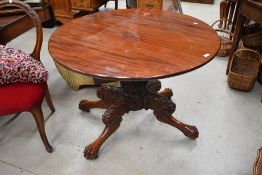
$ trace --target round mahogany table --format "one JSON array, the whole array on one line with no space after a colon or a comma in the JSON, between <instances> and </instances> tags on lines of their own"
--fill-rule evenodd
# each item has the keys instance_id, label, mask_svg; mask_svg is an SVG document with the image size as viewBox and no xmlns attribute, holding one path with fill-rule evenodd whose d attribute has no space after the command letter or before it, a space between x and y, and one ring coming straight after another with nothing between
<instances>
[{"instance_id":1,"label":"round mahogany table","mask_svg":"<svg viewBox=\"0 0 262 175\"><path fill-rule=\"evenodd\" d=\"M172 115L174 113L176 106L171 100L172 95L172 90L167 88L159 92L161 88L161 84L158 79L174 76L188 72L203 66L215 57L220 45L220 41L215 31L205 23L192 17L180 14L165 11L151 10L133 10L129 9L103 12L81 17L66 24L53 33L49 41L49 51L55 61L67 68L73 71L98 78L108 80L119 80L122 86L116 88L108 87L99 87L97 91L97 95L101 100L96 101L82 100L79 105L80 109L88 112L92 108L102 108L106 110L102 117L105 128L101 135L92 143L85 148L84 154L87 159L94 159L98 156L98 152L103 143L118 129L122 120L122 116L130 111L135 111L143 109L152 109L156 118L160 121L171 125L179 129L186 136L192 139L197 138L199 134L197 128L193 126L185 124L175 119Z\"/></svg>"}]
</instances>

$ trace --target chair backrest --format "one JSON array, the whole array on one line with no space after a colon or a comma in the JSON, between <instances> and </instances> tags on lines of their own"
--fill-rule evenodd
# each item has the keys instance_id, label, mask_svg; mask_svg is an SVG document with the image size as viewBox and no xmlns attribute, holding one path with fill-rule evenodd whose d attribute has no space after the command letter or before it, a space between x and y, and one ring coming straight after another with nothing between
<instances>
[{"instance_id":1,"label":"chair backrest","mask_svg":"<svg viewBox=\"0 0 262 175\"><path fill-rule=\"evenodd\" d=\"M18 8L22 10L32 19L34 24L36 28L36 41L34 49L32 53L31 54L32 57L38 60L40 60L40 54L43 38L43 33L42 29L41 22L36 12L28 5L27 4L17 0L13 0L11 4L8 0L2 0L4 1L0 1L0 9L5 8L14 7Z\"/></svg>"}]
</instances>

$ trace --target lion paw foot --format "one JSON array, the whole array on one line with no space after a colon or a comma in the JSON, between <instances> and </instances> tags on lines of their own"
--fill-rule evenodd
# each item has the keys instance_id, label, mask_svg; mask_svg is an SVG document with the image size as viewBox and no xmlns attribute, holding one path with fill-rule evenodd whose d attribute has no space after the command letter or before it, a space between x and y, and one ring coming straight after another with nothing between
<instances>
[{"instance_id":1,"label":"lion paw foot","mask_svg":"<svg viewBox=\"0 0 262 175\"><path fill-rule=\"evenodd\" d=\"M90 112L90 107L88 107L87 102L86 100L81 100L83 101L80 101L79 105L79 109L84 110L82 111Z\"/></svg>"},{"instance_id":2,"label":"lion paw foot","mask_svg":"<svg viewBox=\"0 0 262 175\"><path fill-rule=\"evenodd\" d=\"M87 146L84 151L84 155L86 159L88 159L92 160L97 158L98 156L98 151L100 151L96 148L97 147L92 144L91 144Z\"/></svg>"},{"instance_id":3,"label":"lion paw foot","mask_svg":"<svg viewBox=\"0 0 262 175\"><path fill-rule=\"evenodd\" d=\"M191 139L195 139L198 138L199 134L198 129L197 130L196 126L189 126L191 125L185 127L185 132L183 132L185 136L186 136Z\"/></svg>"}]
</instances>

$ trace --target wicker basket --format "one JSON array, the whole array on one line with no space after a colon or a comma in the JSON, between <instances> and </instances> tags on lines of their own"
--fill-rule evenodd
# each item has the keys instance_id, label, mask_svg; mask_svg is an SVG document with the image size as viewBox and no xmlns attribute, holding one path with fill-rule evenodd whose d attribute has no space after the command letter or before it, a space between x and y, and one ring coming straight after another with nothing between
<instances>
[{"instance_id":1,"label":"wicker basket","mask_svg":"<svg viewBox=\"0 0 262 175\"><path fill-rule=\"evenodd\" d=\"M249 91L252 89L257 78L258 73L260 64L260 54L257 52L253 50L249 49L240 49L235 52L231 61L228 77L228 83L229 87L240 90L245 91Z\"/></svg>"},{"instance_id":2,"label":"wicker basket","mask_svg":"<svg viewBox=\"0 0 262 175\"><path fill-rule=\"evenodd\" d=\"M83 75L79 73L74 72L64 67L60 64L58 62L54 61L55 64L60 74L63 78L68 84L72 89L76 90L76 91L80 89L81 86L96 85L94 80L93 77L89 76ZM119 87L120 85L120 83L118 82L113 82L109 83L105 83L101 85L110 86Z\"/></svg>"},{"instance_id":3,"label":"wicker basket","mask_svg":"<svg viewBox=\"0 0 262 175\"><path fill-rule=\"evenodd\" d=\"M257 32L243 36L242 39L245 46L253 49L259 49L259 51L262 47L262 31L258 31L260 32Z\"/></svg>"},{"instance_id":4,"label":"wicker basket","mask_svg":"<svg viewBox=\"0 0 262 175\"><path fill-rule=\"evenodd\" d=\"M219 51L217 55L221 57L225 57L229 55L230 51L231 50L233 41L232 42L233 37L233 33L229 32L229 26L233 25L232 24L229 20L225 19L215 21L212 25L212 28L216 31L220 38L220 42L221 42ZM218 28L215 28L215 25L218 25ZM225 24L224 26L223 28L223 24Z\"/></svg>"}]
</instances>

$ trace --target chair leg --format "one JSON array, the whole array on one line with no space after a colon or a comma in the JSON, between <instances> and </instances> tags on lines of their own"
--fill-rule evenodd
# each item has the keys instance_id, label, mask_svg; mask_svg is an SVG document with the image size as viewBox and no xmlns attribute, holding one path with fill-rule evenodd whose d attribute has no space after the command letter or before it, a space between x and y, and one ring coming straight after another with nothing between
<instances>
[{"instance_id":1,"label":"chair leg","mask_svg":"<svg viewBox=\"0 0 262 175\"><path fill-rule=\"evenodd\" d=\"M119 9L118 8L118 0L115 0L115 10Z\"/></svg>"},{"instance_id":2,"label":"chair leg","mask_svg":"<svg viewBox=\"0 0 262 175\"><path fill-rule=\"evenodd\" d=\"M51 97L49 91L48 86L46 83L45 92L45 98L48 105L52 112L55 112L55 108L51 99Z\"/></svg>"},{"instance_id":3,"label":"chair leg","mask_svg":"<svg viewBox=\"0 0 262 175\"><path fill-rule=\"evenodd\" d=\"M39 131L40 136L45 147L47 152L51 153L52 152L52 148L48 141L47 136L46 138L45 127L44 120L42 111L41 106L41 105L38 106L34 108L30 110L32 111L30 111L34 117L36 123Z\"/></svg>"}]
</instances>

